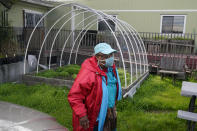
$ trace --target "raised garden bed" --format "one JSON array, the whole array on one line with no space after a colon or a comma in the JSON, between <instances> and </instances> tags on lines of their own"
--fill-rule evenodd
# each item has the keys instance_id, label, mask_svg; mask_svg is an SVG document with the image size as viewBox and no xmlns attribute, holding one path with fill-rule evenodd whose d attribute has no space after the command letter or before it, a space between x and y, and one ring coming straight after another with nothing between
<instances>
[{"instance_id":1,"label":"raised garden bed","mask_svg":"<svg viewBox=\"0 0 197 131\"><path fill-rule=\"evenodd\" d=\"M0 84L7 82L12 82L21 81L21 76L22 76L24 72L23 68L24 70L24 63L23 61L19 61L19 62L8 64L0 65ZM27 66L26 66L27 68L29 67Z\"/></svg>"},{"instance_id":2,"label":"raised garden bed","mask_svg":"<svg viewBox=\"0 0 197 131\"><path fill-rule=\"evenodd\" d=\"M34 72L27 74L23 75L22 78L23 83L28 84L26 85L31 85L40 84L44 83L56 86L61 86L59 87L66 86L70 89L80 69L80 66L76 65L67 65L67 66L55 68L56 69L46 70L45 70L38 72L40 73Z\"/></svg>"},{"instance_id":3,"label":"raised garden bed","mask_svg":"<svg viewBox=\"0 0 197 131\"><path fill-rule=\"evenodd\" d=\"M44 83L56 86L66 86L70 89L80 69L80 66L78 65L67 65L67 66L55 68L56 69L47 70L43 70L38 73L34 72L27 74L23 75L22 78L23 83L24 83L28 85L32 85ZM118 69L120 79L122 87L126 86L125 85L125 82L124 73L123 69ZM126 73L127 77L127 86L128 84L129 86L131 77L129 73L128 72ZM137 78L133 77L133 81Z\"/></svg>"}]
</instances>

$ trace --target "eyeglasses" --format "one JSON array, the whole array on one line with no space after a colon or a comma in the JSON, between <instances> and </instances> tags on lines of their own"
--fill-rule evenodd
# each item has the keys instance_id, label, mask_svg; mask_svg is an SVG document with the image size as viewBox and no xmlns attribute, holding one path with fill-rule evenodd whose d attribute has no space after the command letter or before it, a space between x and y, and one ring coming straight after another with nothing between
<instances>
[{"instance_id":1,"label":"eyeglasses","mask_svg":"<svg viewBox=\"0 0 197 131\"><path fill-rule=\"evenodd\" d=\"M112 55L112 53L108 55L104 54L98 54L96 55L102 59L106 59L111 57Z\"/></svg>"}]
</instances>

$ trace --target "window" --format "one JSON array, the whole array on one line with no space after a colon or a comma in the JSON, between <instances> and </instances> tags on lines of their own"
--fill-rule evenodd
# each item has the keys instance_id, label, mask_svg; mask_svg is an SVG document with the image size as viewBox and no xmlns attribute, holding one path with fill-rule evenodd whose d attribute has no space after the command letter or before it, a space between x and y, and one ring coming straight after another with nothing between
<instances>
[{"instance_id":1,"label":"window","mask_svg":"<svg viewBox=\"0 0 197 131\"><path fill-rule=\"evenodd\" d=\"M1 12L1 16L0 17L1 17L0 22L0 26L1 26L3 27L8 26L8 14L6 10L2 10Z\"/></svg>"},{"instance_id":2,"label":"window","mask_svg":"<svg viewBox=\"0 0 197 131\"><path fill-rule=\"evenodd\" d=\"M42 18L43 14L39 12L32 11L28 10L24 10L25 27L35 27L39 20ZM42 20L40 24L39 23L38 27L44 27L44 20Z\"/></svg>"},{"instance_id":3,"label":"window","mask_svg":"<svg viewBox=\"0 0 197 131\"><path fill-rule=\"evenodd\" d=\"M161 28L161 33L185 33L185 22L186 16L182 15L165 15L161 16L161 23L162 21Z\"/></svg>"},{"instance_id":4,"label":"window","mask_svg":"<svg viewBox=\"0 0 197 131\"><path fill-rule=\"evenodd\" d=\"M51 63L49 64L56 64L57 62L57 56L51 56ZM49 62L49 57L47 57L47 65Z\"/></svg>"},{"instance_id":5,"label":"window","mask_svg":"<svg viewBox=\"0 0 197 131\"><path fill-rule=\"evenodd\" d=\"M103 31L110 30L107 25L104 21L99 21L101 20L99 17L98 21L99 19L98 24L98 31ZM105 18L104 18L107 22L113 31L117 30L116 29L116 25L112 20ZM116 18L117 16L116 15L112 15L112 17Z\"/></svg>"}]
</instances>

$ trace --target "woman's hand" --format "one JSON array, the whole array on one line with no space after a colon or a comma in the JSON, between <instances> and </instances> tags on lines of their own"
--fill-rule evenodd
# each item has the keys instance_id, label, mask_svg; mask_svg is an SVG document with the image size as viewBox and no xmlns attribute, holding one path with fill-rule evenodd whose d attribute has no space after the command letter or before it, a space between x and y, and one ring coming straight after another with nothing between
<instances>
[{"instance_id":1,"label":"woman's hand","mask_svg":"<svg viewBox=\"0 0 197 131\"><path fill-rule=\"evenodd\" d=\"M81 126L85 129L89 128L89 121L87 115L83 117L81 117L79 121Z\"/></svg>"}]
</instances>

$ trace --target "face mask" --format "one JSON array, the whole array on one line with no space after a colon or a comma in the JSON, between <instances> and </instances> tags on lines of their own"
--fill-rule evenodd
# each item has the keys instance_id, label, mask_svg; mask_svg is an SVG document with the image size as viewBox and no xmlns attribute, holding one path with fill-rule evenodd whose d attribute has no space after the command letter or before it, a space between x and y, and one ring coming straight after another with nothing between
<instances>
[{"instance_id":1,"label":"face mask","mask_svg":"<svg viewBox=\"0 0 197 131\"><path fill-rule=\"evenodd\" d=\"M107 67L113 66L114 61L114 57L113 56L105 60L106 64L104 65Z\"/></svg>"},{"instance_id":2,"label":"face mask","mask_svg":"<svg viewBox=\"0 0 197 131\"><path fill-rule=\"evenodd\" d=\"M114 54L113 56L104 60L98 60L98 66L99 64L100 63L106 67L108 67L113 66L114 60ZM105 64L101 63L104 61L105 61Z\"/></svg>"}]
</instances>

